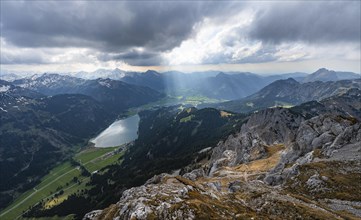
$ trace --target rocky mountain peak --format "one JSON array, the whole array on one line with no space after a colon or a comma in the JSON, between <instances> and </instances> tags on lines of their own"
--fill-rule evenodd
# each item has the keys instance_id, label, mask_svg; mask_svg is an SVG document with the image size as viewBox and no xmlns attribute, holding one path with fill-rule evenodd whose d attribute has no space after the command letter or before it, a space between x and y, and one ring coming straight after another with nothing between
<instances>
[{"instance_id":1,"label":"rocky mountain peak","mask_svg":"<svg viewBox=\"0 0 361 220\"><path fill-rule=\"evenodd\" d=\"M312 74L316 74L317 76L317 74L330 72L331 71L326 68L321 68L319 69L315 72ZM332 72L334 72L333 70Z\"/></svg>"},{"instance_id":2,"label":"rocky mountain peak","mask_svg":"<svg viewBox=\"0 0 361 220\"><path fill-rule=\"evenodd\" d=\"M152 70L151 70L147 70L144 74L149 75L158 76L161 74L156 71Z\"/></svg>"},{"instance_id":3,"label":"rocky mountain peak","mask_svg":"<svg viewBox=\"0 0 361 220\"><path fill-rule=\"evenodd\" d=\"M284 79L278 80L270 84L264 88L264 90L272 88L279 88L281 85L281 87L294 86L300 85L300 83L294 79L292 78L287 78L289 79Z\"/></svg>"},{"instance_id":4,"label":"rocky mountain peak","mask_svg":"<svg viewBox=\"0 0 361 220\"><path fill-rule=\"evenodd\" d=\"M226 78L228 75L223 72L219 72L216 76L216 78Z\"/></svg>"},{"instance_id":5,"label":"rocky mountain peak","mask_svg":"<svg viewBox=\"0 0 361 220\"><path fill-rule=\"evenodd\" d=\"M346 79L355 79L360 78L360 75L355 73L349 72L344 72L329 70L325 68L322 68L307 76L303 79L303 82L324 81L322 82L333 81L334 81Z\"/></svg>"},{"instance_id":6,"label":"rocky mountain peak","mask_svg":"<svg viewBox=\"0 0 361 220\"><path fill-rule=\"evenodd\" d=\"M311 76L317 78L317 77L321 79L325 79L324 78L337 80L337 73L335 71L329 70L325 68L322 68L318 70L310 75Z\"/></svg>"}]
</instances>

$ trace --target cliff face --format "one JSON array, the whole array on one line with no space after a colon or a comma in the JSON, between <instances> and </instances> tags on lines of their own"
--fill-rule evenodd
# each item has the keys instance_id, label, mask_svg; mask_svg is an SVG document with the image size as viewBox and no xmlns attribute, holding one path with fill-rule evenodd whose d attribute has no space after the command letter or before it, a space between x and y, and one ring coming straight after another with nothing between
<instances>
[{"instance_id":1,"label":"cliff face","mask_svg":"<svg viewBox=\"0 0 361 220\"><path fill-rule=\"evenodd\" d=\"M261 111L250 116L248 120L238 132L221 141L212 149L201 150L201 154L208 150L209 160L190 165L182 170L188 172L181 175L162 174L151 179L145 184L139 187L132 188L124 192L118 203L113 205L102 211L97 211L87 214L83 219L252 219L276 219L280 217L287 219L356 219L361 217L361 197L359 193L361 189L360 183L361 177L361 123L353 117L342 114L325 113L308 119L301 114L292 110L275 108Z\"/></svg>"},{"instance_id":2,"label":"cliff face","mask_svg":"<svg viewBox=\"0 0 361 220\"><path fill-rule=\"evenodd\" d=\"M217 146L213 150L211 159L211 163L216 163L217 159L221 158L225 151L234 155L234 159L225 165L229 166L233 166L237 164L249 162L256 159L259 159L266 155L266 151L265 146L285 143L294 136L298 126L304 119L299 115L291 113L290 111L286 109L275 108L259 112L250 116L247 122L241 128L240 132L230 136L223 142L219 142Z\"/></svg>"}]
</instances>

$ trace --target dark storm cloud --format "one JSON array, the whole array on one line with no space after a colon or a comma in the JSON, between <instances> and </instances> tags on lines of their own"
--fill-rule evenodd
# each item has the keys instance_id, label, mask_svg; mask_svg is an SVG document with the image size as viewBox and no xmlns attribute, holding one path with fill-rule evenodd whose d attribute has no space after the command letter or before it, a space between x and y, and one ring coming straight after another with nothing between
<instances>
[{"instance_id":1,"label":"dark storm cloud","mask_svg":"<svg viewBox=\"0 0 361 220\"><path fill-rule=\"evenodd\" d=\"M259 39L265 42L275 43L295 41L302 41L312 43L349 42L360 42L360 13L361 7L359 1L342 1L338 2L332 1L328 2L324 1L320 2L304 1L305 2L282 3L274 4L258 13L250 29L250 37Z\"/></svg>"},{"instance_id":2,"label":"dark storm cloud","mask_svg":"<svg viewBox=\"0 0 361 220\"><path fill-rule=\"evenodd\" d=\"M88 47L100 49L104 51L115 51L137 47L144 47L156 51L164 51L172 49L192 34L194 25L205 16L214 14L219 3L185 2L112 2L108 1L104 2L84 2L80 1L70 2L53 2L45 1L33 2L1 2L1 28L2 36L8 42L21 47Z\"/></svg>"},{"instance_id":3,"label":"dark storm cloud","mask_svg":"<svg viewBox=\"0 0 361 220\"><path fill-rule=\"evenodd\" d=\"M131 65L138 66L148 66L156 64L161 64L162 62L161 54L158 52L140 51L135 49L131 49L128 51L124 52L115 54L111 54L103 53L97 56L98 59L102 61L118 60L123 61Z\"/></svg>"}]
</instances>

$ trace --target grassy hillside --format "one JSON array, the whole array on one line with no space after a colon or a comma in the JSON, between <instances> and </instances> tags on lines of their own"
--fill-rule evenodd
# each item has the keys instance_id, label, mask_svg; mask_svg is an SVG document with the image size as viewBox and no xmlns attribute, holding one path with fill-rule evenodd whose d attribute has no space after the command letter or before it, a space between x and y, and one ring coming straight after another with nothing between
<instances>
[{"instance_id":1,"label":"grassy hillside","mask_svg":"<svg viewBox=\"0 0 361 220\"><path fill-rule=\"evenodd\" d=\"M96 172L109 165L114 164L118 164L122 162L121 159L124 153L123 148L115 147L111 148L88 148L75 155L72 161L65 162L52 169L47 175L42 178L40 183L32 189L24 193L16 199L13 203L0 213L0 218L5 220L15 219L20 218L23 213L28 211L29 208L41 203L44 209L48 209L58 204L67 199L71 195L78 194L90 187L86 185L90 180L90 176L85 174ZM82 170L85 168L86 171Z\"/></svg>"}]
</instances>

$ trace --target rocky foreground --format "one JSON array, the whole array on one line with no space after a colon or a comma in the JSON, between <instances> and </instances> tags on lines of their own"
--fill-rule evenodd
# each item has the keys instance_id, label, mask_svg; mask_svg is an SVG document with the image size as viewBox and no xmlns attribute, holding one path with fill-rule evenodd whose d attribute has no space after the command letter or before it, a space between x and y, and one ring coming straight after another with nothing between
<instances>
[{"instance_id":1,"label":"rocky foreground","mask_svg":"<svg viewBox=\"0 0 361 220\"><path fill-rule=\"evenodd\" d=\"M226 140L220 141L216 147L199 151L200 155L208 154L207 158L186 167L180 171L181 175L162 174L154 177L141 186L132 188L124 192L118 203L114 204L103 210L98 210L87 214L83 219L361 219L361 124L359 120L345 112L341 114L326 113L312 117L307 117L301 113L286 109L275 108L261 111L250 116L239 132L229 136Z\"/></svg>"}]
</instances>

